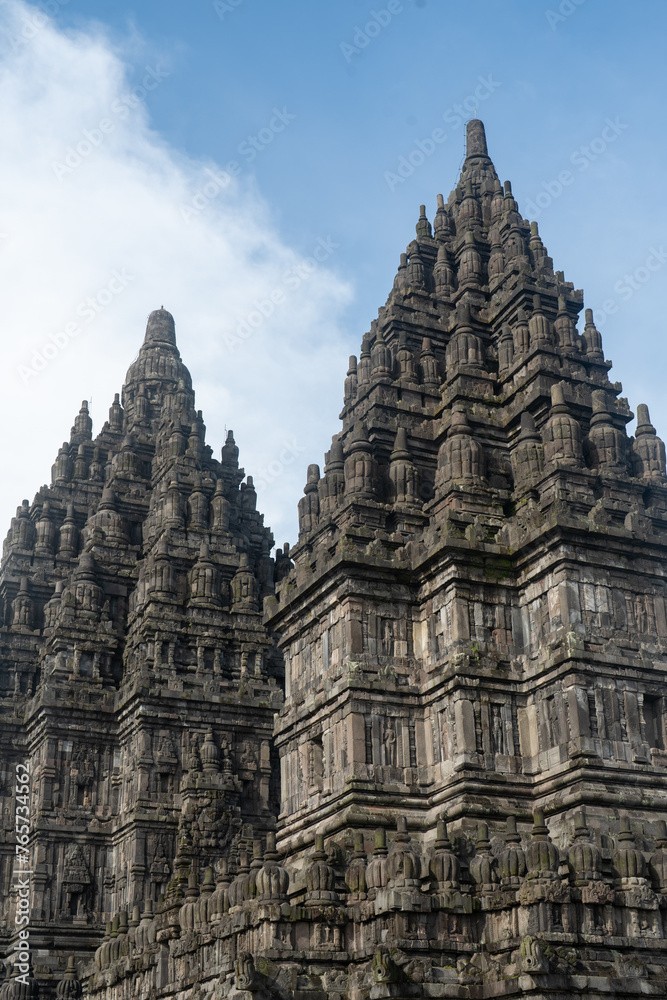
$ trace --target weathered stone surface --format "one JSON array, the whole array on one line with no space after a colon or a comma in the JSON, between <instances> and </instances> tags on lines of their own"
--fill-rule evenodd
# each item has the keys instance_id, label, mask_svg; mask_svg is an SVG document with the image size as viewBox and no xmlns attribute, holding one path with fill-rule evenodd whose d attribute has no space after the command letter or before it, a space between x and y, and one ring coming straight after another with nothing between
<instances>
[{"instance_id":1,"label":"weathered stone surface","mask_svg":"<svg viewBox=\"0 0 667 1000\"><path fill-rule=\"evenodd\" d=\"M375 997L663 997L667 989L667 735L665 729L667 497L665 450L643 406L634 440L625 431L632 414L610 372L590 309L577 332L584 296L554 270L536 227L522 218L508 181L503 188L488 154L482 122L472 120L460 182L429 224L424 206L388 298L347 369L341 426L322 467L310 464L299 510L299 543L269 559L271 543L231 435L217 463L210 454L168 312L151 314L144 345L96 440L84 405L54 465L52 485L18 510L7 540L0 574L4 830L14 831L14 764L31 760L32 947L41 949L34 975L46 997L87 995L96 999L217 997L365 1000ZM0 843L4 896L2 943L10 953L17 896L11 892L14 836Z\"/></svg>"}]
</instances>

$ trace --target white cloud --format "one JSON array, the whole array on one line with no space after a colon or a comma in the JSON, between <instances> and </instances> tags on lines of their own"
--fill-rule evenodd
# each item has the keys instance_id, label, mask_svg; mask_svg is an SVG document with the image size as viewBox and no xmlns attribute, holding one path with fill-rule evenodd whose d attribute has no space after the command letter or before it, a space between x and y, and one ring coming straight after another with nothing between
<instances>
[{"instance_id":1,"label":"white cloud","mask_svg":"<svg viewBox=\"0 0 667 1000\"><path fill-rule=\"evenodd\" d=\"M336 276L336 233L322 232L315 267L284 243L251 179L243 175L216 182L221 172L217 164L194 161L172 149L150 126L146 103L133 95L123 57L100 30L65 33L27 4L10 0L0 6L0 191L0 255L3 364L0 401L4 467L0 491L0 523L7 526L17 504L50 479L50 467L83 398L91 398L95 434L107 416L107 409L141 343L146 314L163 304L175 315L179 348L190 370L207 426L207 440L218 454L226 426L234 429L247 474L263 475L268 487L259 491L259 506L280 541L295 541L296 502L302 490L307 463L320 460L334 429L325 415L336 413L341 402L345 347L337 318L352 290ZM159 87L168 64L149 59L141 85ZM266 313L272 291L279 300L266 320L258 315L258 302ZM49 362L34 374L45 354Z\"/></svg>"}]
</instances>

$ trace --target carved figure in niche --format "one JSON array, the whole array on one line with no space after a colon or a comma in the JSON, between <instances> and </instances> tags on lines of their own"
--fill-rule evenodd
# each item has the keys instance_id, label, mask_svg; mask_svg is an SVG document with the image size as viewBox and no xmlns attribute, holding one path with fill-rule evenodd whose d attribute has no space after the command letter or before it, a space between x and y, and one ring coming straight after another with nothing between
<instances>
[{"instance_id":1,"label":"carved figure in niche","mask_svg":"<svg viewBox=\"0 0 667 1000\"><path fill-rule=\"evenodd\" d=\"M503 755L507 754L507 747L505 734L505 730L501 714L501 705L492 705L492 735L493 749L494 753Z\"/></svg>"},{"instance_id":2,"label":"carved figure in niche","mask_svg":"<svg viewBox=\"0 0 667 1000\"><path fill-rule=\"evenodd\" d=\"M392 720L390 719L385 722L383 736L383 740L385 751L385 765L395 767L396 765L396 733L394 729Z\"/></svg>"},{"instance_id":3,"label":"carved figure in niche","mask_svg":"<svg viewBox=\"0 0 667 1000\"><path fill-rule=\"evenodd\" d=\"M190 750L188 760L188 770L191 772L196 772L201 771L201 761L199 751L199 741L198 734L195 732L192 736L190 743Z\"/></svg>"},{"instance_id":4,"label":"carved figure in niche","mask_svg":"<svg viewBox=\"0 0 667 1000\"><path fill-rule=\"evenodd\" d=\"M138 759L143 762L152 763L153 759L152 755L151 734L146 730L142 730L137 734L136 745Z\"/></svg>"},{"instance_id":5,"label":"carved figure in niche","mask_svg":"<svg viewBox=\"0 0 667 1000\"><path fill-rule=\"evenodd\" d=\"M241 769L248 770L255 770L257 766L257 757L256 748L250 743L248 742L243 744L243 749L239 763Z\"/></svg>"},{"instance_id":6,"label":"carved figure in niche","mask_svg":"<svg viewBox=\"0 0 667 1000\"><path fill-rule=\"evenodd\" d=\"M546 706L548 726L551 738L551 747L559 746L562 741L562 736L559 715L555 697L548 698Z\"/></svg>"},{"instance_id":7,"label":"carved figure in niche","mask_svg":"<svg viewBox=\"0 0 667 1000\"><path fill-rule=\"evenodd\" d=\"M150 881L159 885L168 881L171 874L171 870L166 855L164 841L159 837L155 850L152 862L150 868Z\"/></svg>"},{"instance_id":8,"label":"carved figure in niche","mask_svg":"<svg viewBox=\"0 0 667 1000\"><path fill-rule=\"evenodd\" d=\"M76 781L79 786L88 787L93 784L95 777L95 766L93 760L93 751L84 745L80 745L75 752L72 763L72 770L78 771Z\"/></svg>"},{"instance_id":9,"label":"carved figure in niche","mask_svg":"<svg viewBox=\"0 0 667 1000\"><path fill-rule=\"evenodd\" d=\"M640 634L646 634L648 631L648 620L644 595L636 595L635 600L635 614L637 630Z\"/></svg>"},{"instance_id":10,"label":"carved figure in niche","mask_svg":"<svg viewBox=\"0 0 667 1000\"><path fill-rule=\"evenodd\" d=\"M63 884L67 886L69 892L81 892L85 886L90 883L90 876L87 865L80 846L77 843L69 847L65 857L65 869L63 879Z\"/></svg>"},{"instance_id":11,"label":"carved figure in niche","mask_svg":"<svg viewBox=\"0 0 667 1000\"><path fill-rule=\"evenodd\" d=\"M394 642L393 628L393 624L391 620L385 619L382 623L382 637L381 641L382 645L382 655L388 656L392 656L394 650L393 646Z\"/></svg>"}]
</instances>

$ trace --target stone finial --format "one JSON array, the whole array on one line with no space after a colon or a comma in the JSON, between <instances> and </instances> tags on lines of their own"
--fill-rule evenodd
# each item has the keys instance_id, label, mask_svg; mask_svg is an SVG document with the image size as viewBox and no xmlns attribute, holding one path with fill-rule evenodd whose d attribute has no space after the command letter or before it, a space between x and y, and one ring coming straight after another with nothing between
<instances>
[{"instance_id":1,"label":"stone finial","mask_svg":"<svg viewBox=\"0 0 667 1000\"><path fill-rule=\"evenodd\" d=\"M419 246L417 242L413 241L408 248L408 264L406 274L406 286L409 290L424 291L426 288L426 276L424 262L419 251Z\"/></svg>"},{"instance_id":2,"label":"stone finial","mask_svg":"<svg viewBox=\"0 0 667 1000\"><path fill-rule=\"evenodd\" d=\"M355 831L351 859L346 871L345 880L349 895L348 902L355 902L365 899L367 891L366 876L367 855L364 846L364 837L362 831Z\"/></svg>"},{"instance_id":3,"label":"stone finial","mask_svg":"<svg viewBox=\"0 0 667 1000\"><path fill-rule=\"evenodd\" d=\"M320 467L316 464L308 465L307 481L304 487L304 495L298 502L299 532L300 537L306 535L316 527L319 521L320 509L318 486L320 479Z\"/></svg>"},{"instance_id":4,"label":"stone finial","mask_svg":"<svg viewBox=\"0 0 667 1000\"><path fill-rule=\"evenodd\" d=\"M392 498L396 503L414 504L418 503L418 470L412 461L408 445L406 428L402 427L398 428L394 445L390 458L389 475Z\"/></svg>"},{"instance_id":5,"label":"stone finial","mask_svg":"<svg viewBox=\"0 0 667 1000\"><path fill-rule=\"evenodd\" d=\"M502 327L500 336L498 342L498 357L499 373L502 378L508 374L512 366L514 358L514 342L512 330L509 325L505 323Z\"/></svg>"},{"instance_id":6,"label":"stone finial","mask_svg":"<svg viewBox=\"0 0 667 1000\"><path fill-rule=\"evenodd\" d=\"M112 404L109 410L109 428L115 432L119 432L122 430L124 413L120 401L120 397L118 393L116 393Z\"/></svg>"},{"instance_id":7,"label":"stone finial","mask_svg":"<svg viewBox=\"0 0 667 1000\"><path fill-rule=\"evenodd\" d=\"M144 342L146 344L155 344L172 346L176 346L175 329L174 317L162 307L152 312L148 318Z\"/></svg>"},{"instance_id":8,"label":"stone finial","mask_svg":"<svg viewBox=\"0 0 667 1000\"><path fill-rule=\"evenodd\" d=\"M422 381L424 385L430 388L437 388L440 384L441 379L439 373L437 360L433 352L431 340L429 337L423 337L420 359Z\"/></svg>"},{"instance_id":9,"label":"stone finial","mask_svg":"<svg viewBox=\"0 0 667 1000\"><path fill-rule=\"evenodd\" d=\"M368 383L370 379L371 365L370 334L366 333L362 338L357 372L358 384L360 387ZM406 269L407 267L407 256L406 258Z\"/></svg>"},{"instance_id":10,"label":"stone finial","mask_svg":"<svg viewBox=\"0 0 667 1000\"><path fill-rule=\"evenodd\" d=\"M76 964L74 956L70 955L68 961L66 969L61 980L56 989L56 996L61 1000L77 1000L82 997L82 985L78 979L77 974Z\"/></svg>"},{"instance_id":11,"label":"stone finial","mask_svg":"<svg viewBox=\"0 0 667 1000\"><path fill-rule=\"evenodd\" d=\"M445 205L444 199L442 194L437 194L437 208L434 220L434 235L436 240L441 241L446 241L450 236L452 232L452 226L451 217L449 211Z\"/></svg>"},{"instance_id":12,"label":"stone finial","mask_svg":"<svg viewBox=\"0 0 667 1000\"><path fill-rule=\"evenodd\" d=\"M493 182L493 193L491 203L491 215L494 223L498 223L501 220L504 208L504 203L503 188L498 178L496 177Z\"/></svg>"},{"instance_id":13,"label":"stone finial","mask_svg":"<svg viewBox=\"0 0 667 1000\"><path fill-rule=\"evenodd\" d=\"M367 428L365 422L357 422L348 438L347 445L347 455L345 459L345 492L371 497L376 493L375 474L375 466Z\"/></svg>"},{"instance_id":14,"label":"stone finial","mask_svg":"<svg viewBox=\"0 0 667 1000\"><path fill-rule=\"evenodd\" d=\"M353 354L349 359L348 369L344 385L344 405L348 405L356 399L358 386L357 363L357 357Z\"/></svg>"},{"instance_id":15,"label":"stone finial","mask_svg":"<svg viewBox=\"0 0 667 1000\"><path fill-rule=\"evenodd\" d=\"M576 338L575 325L569 314L565 297L561 295L558 298L558 313L554 325L554 330L557 336L558 341L558 345L562 350L570 352L576 349Z\"/></svg>"},{"instance_id":16,"label":"stone finial","mask_svg":"<svg viewBox=\"0 0 667 1000\"><path fill-rule=\"evenodd\" d=\"M533 311L529 321L529 325L530 343L532 347L545 348L549 348L553 346L551 331L551 325L542 307L541 297L538 293L533 296Z\"/></svg>"},{"instance_id":17,"label":"stone finial","mask_svg":"<svg viewBox=\"0 0 667 1000\"><path fill-rule=\"evenodd\" d=\"M488 265L488 276L490 285L494 287L503 278L505 270L505 260L501 235L498 227L492 227L489 232L489 240L491 247Z\"/></svg>"},{"instance_id":18,"label":"stone finial","mask_svg":"<svg viewBox=\"0 0 667 1000\"><path fill-rule=\"evenodd\" d=\"M320 903L332 905L338 902L338 895L335 890L335 870L328 862L324 842L324 835L317 833L315 839L315 844L311 859L305 870L305 877L307 889L306 905L316 905Z\"/></svg>"},{"instance_id":19,"label":"stone finial","mask_svg":"<svg viewBox=\"0 0 667 1000\"><path fill-rule=\"evenodd\" d=\"M504 214L513 213L518 213L518 206L516 201L513 196L511 181L505 180L503 185L504 189L504 201L503 212Z\"/></svg>"},{"instance_id":20,"label":"stone finial","mask_svg":"<svg viewBox=\"0 0 667 1000\"><path fill-rule=\"evenodd\" d=\"M484 124L480 119L474 118L467 122L466 129L466 158L477 156L481 156L488 157L488 151Z\"/></svg>"},{"instance_id":21,"label":"stone finial","mask_svg":"<svg viewBox=\"0 0 667 1000\"><path fill-rule=\"evenodd\" d=\"M439 818L437 824L433 858L430 865L430 875L436 880L438 891L457 890L460 886L460 862L452 850L451 844L447 834L447 827L444 818Z\"/></svg>"},{"instance_id":22,"label":"stone finial","mask_svg":"<svg viewBox=\"0 0 667 1000\"><path fill-rule=\"evenodd\" d=\"M633 469L635 476L642 479L660 481L664 480L666 472L665 446L662 440L657 436L656 431L650 420L648 407L644 404L639 404L637 411L637 423L633 445Z\"/></svg>"},{"instance_id":23,"label":"stone finial","mask_svg":"<svg viewBox=\"0 0 667 1000\"><path fill-rule=\"evenodd\" d=\"M515 325L513 329L514 351L516 355L521 356L528 353L530 346L530 335L529 326L525 311L522 307L518 307Z\"/></svg>"},{"instance_id":24,"label":"stone finial","mask_svg":"<svg viewBox=\"0 0 667 1000\"><path fill-rule=\"evenodd\" d=\"M426 205L420 205L420 213L418 221L416 225L416 234L419 239L427 238L431 238L432 234L431 225L426 215Z\"/></svg>"},{"instance_id":25,"label":"stone finial","mask_svg":"<svg viewBox=\"0 0 667 1000\"><path fill-rule=\"evenodd\" d=\"M370 899L374 898L378 890L387 885L387 860L386 831L382 828L375 831L375 844L373 855L366 868L365 877Z\"/></svg>"},{"instance_id":26,"label":"stone finial","mask_svg":"<svg viewBox=\"0 0 667 1000\"><path fill-rule=\"evenodd\" d=\"M585 325L583 335L583 342L587 359L601 363L604 359L601 336L595 325L593 317L593 310L588 307L585 311Z\"/></svg>"},{"instance_id":27,"label":"stone finial","mask_svg":"<svg viewBox=\"0 0 667 1000\"><path fill-rule=\"evenodd\" d=\"M525 853L521 845L521 839L518 833L515 815L508 815L506 822L505 847L499 854L499 873L503 886L513 888L518 887L526 874L527 868Z\"/></svg>"},{"instance_id":28,"label":"stone finial","mask_svg":"<svg viewBox=\"0 0 667 1000\"><path fill-rule=\"evenodd\" d=\"M480 222L482 218L481 207L478 200L474 195L471 180L466 180L464 187L464 191L463 198L460 205L457 218L457 226L473 227ZM466 239L471 242L468 238L468 234L466 234Z\"/></svg>"},{"instance_id":29,"label":"stone finial","mask_svg":"<svg viewBox=\"0 0 667 1000\"><path fill-rule=\"evenodd\" d=\"M474 234L471 230L466 231L464 246L458 264L458 281L459 287L465 287L476 289L482 284L483 270L482 259L477 247Z\"/></svg>"},{"instance_id":30,"label":"stone finial","mask_svg":"<svg viewBox=\"0 0 667 1000\"><path fill-rule=\"evenodd\" d=\"M381 330L379 329L371 351L371 378L374 380L387 379L391 377L392 373L392 369L391 352L385 341Z\"/></svg>"},{"instance_id":31,"label":"stone finial","mask_svg":"<svg viewBox=\"0 0 667 1000\"><path fill-rule=\"evenodd\" d=\"M447 345L445 357L448 377L456 373L462 368L482 368L484 364L484 354L481 339L474 333L469 302L461 299L457 305L456 324L453 333Z\"/></svg>"},{"instance_id":32,"label":"stone finial","mask_svg":"<svg viewBox=\"0 0 667 1000\"><path fill-rule=\"evenodd\" d=\"M635 845L635 839L631 827L629 815L620 816L619 824L618 845L612 856L613 866L617 875L618 884L623 888L644 884L646 876L646 861L642 852Z\"/></svg>"},{"instance_id":33,"label":"stone finial","mask_svg":"<svg viewBox=\"0 0 667 1000\"><path fill-rule=\"evenodd\" d=\"M439 450L435 484L437 489L447 486L451 483L470 484L480 484L484 482L486 465L483 447L474 437L465 412L461 410L453 410L451 417L451 422L447 436Z\"/></svg>"},{"instance_id":34,"label":"stone finial","mask_svg":"<svg viewBox=\"0 0 667 1000\"><path fill-rule=\"evenodd\" d=\"M229 468L238 469L239 449L235 442L234 435L232 430L228 430L225 443L222 447L221 452L221 463Z\"/></svg>"},{"instance_id":35,"label":"stone finial","mask_svg":"<svg viewBox=\"0 0 667 1000\"><path fill-rule=\"evenodd\" d=\"M210 727L207 732L203 743L200 749L200 756L204 773L217 773L220 769L220 752L218 746L216 745L212 729Z\"/></svg>"},{"instance_id":36,"label":"stone finial","mask_svg":"<svg viewBox=\"0 0 667 1000\"><path fill-rule=\"evenodd\" d=\"M254 611L258 610L258 584L255 576L251 569L247 553L241 553L239 567L231 582L231 590L234 610L240 610Z\"/></svg>"},{"instance_id":37,"label":"stone finial","mask_svg":"<svg viewBox=\"0 0 667 1000\"><path fill-rule=\"evenodd\" d=\"M564 394L564 382L559 382L551 387L551 407L550 416L544 428L544 443L545 461L573 468L580 468L583 464L583 457L581 428L577 420L571 416Z\"/></svg>"},{"instance_id":38,"label":"stone finial","mask_svg":"<svg viewBox=\"0 0 667 1000\"><path fill-rule=\"evenodd\" d=\"M575 886L598 881L601 877L602 856L600 850L590 838L588 827L583 812L579 811L574 818L574 842L568 851L568 864Z\"/></svg>"},{"instance_id":39,"label":"stone finial","mask_svg":"<svg viewBox=\"0 0 667 1000\"><path fill-rule=\"evenodd\" d=\"M18 593L12 604L12 616L11 621L12 627L24 631L28 631L32 630L34 622L34 604L29 591L29 583L27 575L20 578L20 584Z\"/></svg>"},{"instance_id":40,"label":"stone finial","mask_svg":"<svg viewBox=\"0 0 667 1000\"><path fill-rule=\"evenodd\" d=\"M399 342L398 349L395 356L395 374L397 379L404 385L414 385L418 383L415 367L415 359L412 351L409 347L407 333L402 330L399 335Z\"/></svg>"},{"instance_id":41,"label":"stone finial","mask_svg":"<svg viewBox=\"0 0 667 1000\"><path fill-rule=\"evenodd\" d=\"M257 871L255 879L258 902L281 902L287 899L287 894L289 886L289 876L287 871L279 862L279 857L276 848L276 840L275 833L269 832L266 837L266 849L264 853L264 861L262 867Z\"/></svg>"},{"instance_id":42,"label":"stone finial","mask_svg":"<svg viewBox=\"0 0 667 1000\"><path fill-rule=\"evenodd\" d=\"M542 809L536 809L534 813L531 841L526 850L527 878L531 880L552 880L557 878L560 858L558 850L550 840Z\"/></svg>"},{"instance_id":43,"label":"stone finial","mask_svg":"<svg viewBox=\"0 0 667 1000\"><path fill-rule=\"evenodd\" d=\"M498 883L497 860L491 852L488 826L487 822L479 822L477 829L477 834L475 844L476 852L469 865L470 874L478 892L487 892L492 890L494 885Z\"/></svg>"},{"instance_id":44,"label":"stone finial","mask_svg":"<svg viewBox=\"0 0 667 1000\"><path fill-rule=\"evenodd\" d=\"M433 272L435 288L438 295L449 297L456 289L456 281L454 271L451 265L449 249L445 243L441 243L439 247L436 261Z\"/></svg>"},{"instance_id":45,"label":"stone finial","mask_svg":"<svg viewBox=\"0 0 667 1000\"><path fill-rule=\"evenodd\" d=\"M606 395L605 391L600 389L592 391L592 414L587 445L588 459L592 468L607 468L614 471L621 472L626 471L626 449L627 439L625 434L613 425L612 415L608 412Z\"/></svg>"},{"instance_id":46,"label":"stone finial","mask_svg":"<svg viewBox=\"0 0 667 1000\"><path fill-rule=\"evenodd\" d=\"M221 534L227 533L229 529L230 509L230 504L224 494L224 483L221 478L217 480L214 494L211 501L212 523L212 530L214 533Z\"/></svg>"},{"instance_id":47,"label":"stone finial","mask_svg":"<svg viewBox=\"0 0 667 1000\"><path fill-rule=\"evenodd\" d=\"M88 400L83 400L78 414L75 419L74 425L72 428L71 439L70 443L79 443L91 440L92 436L92 420L89 413Z\"/></svg>"},{"instance_id":48,"label":"stone finial","mask_svg":"<svg viewBox=\"0 0 667 1000\"><path fill-rule=\"evenodd\" d=\"M345 490L344 457L342 443L339 437L333 437L331 447L328 453L324 470L324 476L320 481L318 488L320 507L320 515L331 513L337 506Z\"/></svg>"},{"instance_id":49,"label":"stone finial","mask_svg":"<svg viewBox=\"0 0 667 1000\"><path fill-rule=\"evenodd\" d=\"M394 290L399 291L405 291L407 287L407 262L408 258L406 253L401 253L400 255L398 268L394 279L393 286Z\"/></svg>"},{"instance_id":50,"label":"stone finial","mask_svg":"<svg viewBox=\"0 0 667 1000\"><path fill-rule=\"evenodd\" d=\"M511 454L511 459L515 488L521 488L525 486L533 486L542 473L544 465L544 446L535 425L534 419L528 411L524 411L521 415L520 431L514 448Z\"/></svg>"}]
</instances>

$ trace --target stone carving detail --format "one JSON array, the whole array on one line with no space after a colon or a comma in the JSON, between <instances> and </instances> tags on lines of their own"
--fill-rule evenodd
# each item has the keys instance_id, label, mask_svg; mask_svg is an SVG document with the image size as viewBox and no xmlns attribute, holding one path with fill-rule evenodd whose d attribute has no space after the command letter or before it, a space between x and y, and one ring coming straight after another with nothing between
<instances>
[{"instance_id":1,"label":"stone carving detail","mask_svg":"<svg viewBox=\"0 0 667 1000\"><path fill-rule=\"evenodd\" d=\"M529 935L522 940L520 952L521 956L520 964L523 972L535 974L542 974L548 972L549 968L549 964L540 941Z\"/></svg>"},{"instance_id":2,"label":"stone carving detail","mask_svg":"<svg viewBox=\"0 0 667 1000\"><path fill-rule=\"evenodd\" d=\"M341 424L321 465L308 465L296 543L276 550L231 430L214 456L167 310L151 312L139 352L96 435L85 403L54 461L51 482L17 509L2 552L0 647L0 808L7 831L28 815L31 904L40 964L0 986L1 997L45 995L103 1000L201 998L249 1000L471 996L479 999L553 990L564 996L667 994L664 950L667 885L664 688L667 667L667 484L664 446L642 405L633 438L625 430L634 417L609 369L592 313L576 288L554 266L535 224L523 218L509 182L503 187L488 153L482 122L470 121L461 176L449 198L438 197L432 225L422 205L388 297L347 367ZM21 908L15 864L0 866L0 927L11 928Z\"/></svg>"}]
</instances>

